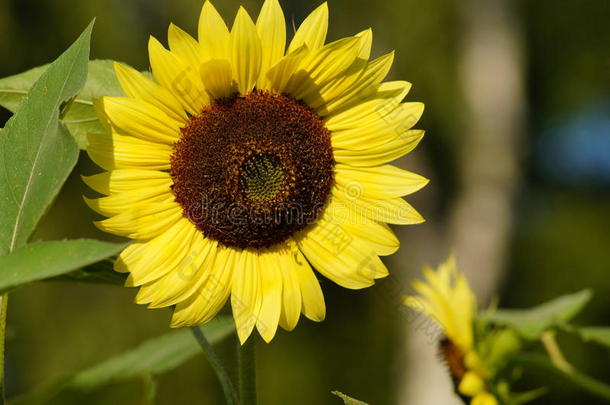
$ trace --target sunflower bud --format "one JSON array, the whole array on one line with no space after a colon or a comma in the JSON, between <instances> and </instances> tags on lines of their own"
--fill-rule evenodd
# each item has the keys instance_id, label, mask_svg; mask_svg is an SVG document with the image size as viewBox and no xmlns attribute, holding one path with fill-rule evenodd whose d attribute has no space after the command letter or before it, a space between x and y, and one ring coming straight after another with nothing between
<instances>
[{"instance_id":1,"label":"sunflower bud","mask_svg":"<svg viewBox=\"0 0 610 405\"><path fill-rule=\"evenodd\" d=\"M464 375L458 386L458 391L462 394L468 396L473 397L481 392L485 389L485 383L479 375L472 371L467 371Z\"/></svg>"}]
</instances>

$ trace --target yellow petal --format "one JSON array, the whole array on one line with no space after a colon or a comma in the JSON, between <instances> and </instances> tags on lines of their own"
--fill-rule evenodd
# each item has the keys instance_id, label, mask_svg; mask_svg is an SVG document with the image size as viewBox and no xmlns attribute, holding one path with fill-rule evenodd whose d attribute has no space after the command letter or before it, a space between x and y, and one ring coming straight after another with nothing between
<instances>
[{"instance_id":1,"label":"yellow petal","mask_svg":"<svg viewBox=\"0 0 610 405\"><path fill-rule=\"evenodd\" d=\"M220 99L230 97L234 91L234 86L232 78L232 70L231 65L228 60L220 59L212 59L202 65L200 73L201 75L201 79L211 99Z\"/></svg>"},{"instance_id":2,"label":"yellow petal","mask_svg":"<svg viewBox=\"0 0 610 405\"><path fill-rule=\"evenodd\" d=\"M451 257L440 265L436 271L429 268L424 269L425 282L417 280L413 284L413 288L421 296L408 298L406 303L414 308L427 314L439 323L442 327L446 336L456 344L467 357L473 347L473 317L476 310L476 300L464 276L457 272L455 257Z\"/></svg>"},{"instance_id":3,"label":"yellow petal","mask_svg":"<svg viewBox=\"0 0 610 405\"><path fill-rule=\"evenodd\" d=\"M382 222L405 225L422 223L426 220L409 204L400 197L387 199L375 199L364 197L360 188L357 184L353 187L347 188L337 185L332 191L332 195L351 209L371 219Z\"/></svg>"},{"instance_id":4,"label":"yellow petal","mask_svg":"<svg viewBox=\"0 0 610 405\"><path fill-rule=\"evenodd\" d=\"M261 336L267 343L271 341L276 333L280 317L282 305L283 277L277 250L262 251L258 256L262 291L262 298L260 310L257 320L256 326Z\"/></svg>"},{"instance_id":5,"label":"yellow petal","mask_svg":"<svg viewBox=\"0 0 610 405\"><path fill-rule=\"evenodd\" d=\"M170 50L172 52L186 63L192 66L197 70L203 61L203 53L200 45L194 38L174 24L170 24L168 31L168 39Z\"/></svg>"},{"instance_id":6,"label":"yellow petal","mask_svg":"<svg viewBox=\"0 0 610 405\"><path fill-rule=\"evenodd\" d=\"M108 217L120 214L130 210L136 210L141 206L145 206L152 202L170 202L174 200L174 197L169 186L163 185L156 187L143 188L99 198L95 199L89 199L84 196L84 200L91 209L103 215Z\"/></svg>"},{"instance_id":7,"label":"yellow petal","mask_svg":"<svg viewBox=\"0 0 610 405\"><path fill-rule=\"evenodd\" d=\"M262 7L256 23L257 32L260 39L262 48L261 61L261 73L257 84L257 88L262 89L269 89L270 84L267 78L267 73L284 55L286 43L286 28L284 15L278 0L266 0Z\"/></svg>"},{"instance_id":8,"label":"yellow petal","mask_svg":"<svg viewBox=\"0 0 610 405\"><path fill-rule=\"evenodd\" d=\"M240 259L233 276L233 286L231 296L231 304L234 318L239 339L242 345L247 340L258 320L262 300L261 289L260 266L256 251L244 250L240 254Z\"/></svg>"},{"instance_id":9,"label":"yellow petal","mask_svg":"<svg viewBox=\"0 0 610 405\"><path fill-rule=\"evenodd\" d=\"M368 58L370 54L372 42L372 31L368 29L354 36L359 39L359 44L355 59L351 65L340 75L320 85L317 89L303 96L303 99L311 109L317 109L324 105L329 100L331 100L342 94L352 87L363 74L366 70L368 65Z\"/></svg>"},{"instance_id":10,"label":"yellow petal","mask_svg":"<svg viewBox=\"0 0 610 405\"><path fill-rule=\"evenodd\" d=\"M320 85L311 86L307 92L302 94L302 98L309 107L315 110L320 110L324 111L326 103L346 91L354 85L355 81L359 78L366 67L367 61L356 59L349 68L344 71L341 75L336 76L333 78Z\"/></svg>"},{"instance_id":11,"label":"yellow petal","mask_svg":"<svg viewBox=\"0 0 610 405\"><path fill-rule=\"evenodd\" d=\"M262 55L261 43L257 33L256 27L245 9L240 6L230 36L230 45L232 52L233 77L236 79L239 92L242 94L247 94L253 89L259 76L261 67Z\"/></svg>"},{"instance_id":12,"label":"yellow petal","mask_svg":"<svg viewBox=\"0 0 610 405\"><path fill-rule=\"evenodd\" d=\"M330 43L319 49L311 51L310 58L303 62L301 69L305 70L316 83L322 83L340 75L348 68L350 67L358 55L361 39L357 37L348 37Z\"/></svg>"},{"instance_id":13,"label":"yellow petal","mask_svg":"<svg viewBox=\"0 0 610 405\"><path fill-rule=\"evenodd\" d=\"M230 56L229 39L230 35L226 24L218 12L214 7L211 2L206 0L203 6L200 17L198 30L199 34L199 42L201 46L204 60L215 59L228 59Z\"/></svg>"},{"instance_id":14,"label":"yellow petal","mask_svg":"<svg viewBox=\"0 0 610 405\"><path fill-rule=\"evenodd\" d=\"M332 142L334 147L348 149L364 149L388 142L398 137L403 137L421 117L425 106L421 103L403 103L396 108L388 115L384 116L372 121L366 126L339 131L332 132Z\"/></svg>"},{"instance_id":15,"label":"yellow petal","mask_svg":"<svg viewBox=\"0 0 610 405\"><path fill-rule=\"evenodd\" d=\"M360 39L355 37L351 37L338 40L326 45L320 49L312 51L303 61L294 75L289 82L286 88L287 92L297 99L304 99L309 97L313 94L319 93L321 87L327 82L341 76L352 64L357 56Z\"/></svg>"},{"instance_id":16,"label":"yellow petal","mask_svg":"<svg viewBox=\"0 0 610 405\"><path fill-rule=\"evenodd\" d=\"M146 141L130 136L125 136L114 133L106 133L102 134L90 133L87 136L88 141L87 152L90 158L98 165L107 170L124 169L170 170L170 156L173 151L170 146Z\"/></svg>"},{"instance_id":17,"label":"yellow petal","mask_svg":"<svg viewBox=\"0 0 610 405\"><path fill-rule=\"evenodd\" d=\"M414 304L419 304L421 311L425 313L442 327L445 336L452 340L458 336L456 332L453 314L450 305L446 297L430 285L421 282L418 280L412 283L414 290L421 296L411 297L411 307L418 309Z\"/></svg>"},{"instance_id":18,"label":"yellow petal","mask_svg":"<svg viewBox=\"0 0 610 405\"><path fill-rule=\"evenodd\" d=\"M199 76L199 72L196 67L186 63L180 58L171 52L167 50L152 36L149 41L149 57L154 76L157 82L170 91L181 104L184 109L192 115L198 114L204 106L209 105L209 99L204 89Z\"/></svg>"},{"instance_id":19,"label":"yellow petal","mask_svg":"<svg viewBox=\"0 0 610 405\"><path fill-rule=\"evenodd\" d=\"M159 187L171 187L172 181L168 173L159 171L147 170L123 169L125 170L114 170L90 176L82 176L83 181L91 188L99 193L108 195L116 193L129 192L140 189L144 190L150 188L156 189Z\"/></svg>"},{"instance_id":20,"label":"yellow petal","mask_svg":"<svg viewBox=\"0 0 610 405\"><path fill-rule=\"evenodd\" d=\"M133 286L140 285L140 288L134 302L143 306L147 304L149 308L160 308L169 306L164 303L173 302L169 305L174 305L173 300L178 291L183 291L196 281L189 277L188 269L194 260L198 260L197 266L201 263L196 253L201 247L199 243L201 235L196 230L181 236L181 245L177 255L173 251L166 254L167 261L163 264L166 268L161 272L157 273L153 280L144 282L140 280L136 283L137 278L132 275L130 282ZM177 301L183 301L190 296L186 295Z\"/></svg>"},{"instance_id":21,"label":"yellow petal","mask_svg":"<svg viewBox=\"0 0 610 405\"><path fill-rule=\"evenodd\" d=\"M334 198L329 201L327 209L325 213L327 219L343 228L348 234L361 241L372 248L377 255L383 256L392 254L399 248L399 241L390 228L385 224L371 219L350 208L345 204Z\"/></svg>"},{"instance_id":22,"label":"yellow petal","mask_svg":"<svg viewBox=\"0 0 610 405\"><path fill-rule=\"evenodd\" d=\"M280 326L286 330L291 331L296 327L299 319L302 305L301 290L297 272L301 271L300 266L295 262L297 253L300 253L295 243L291 242L288 247L278 250L279 258L279 268L281 273L283 286L282 293L282 309L280 317Z\"/></svg>"},{"instance_id":23,"label":"yellow petal","mask_svg":"<svg viewBox=\"0 0 610 405\"><path fill-rule=\"evenodd\" d=\"M169 91L147 78L139 72L132 68L115 62L114 68L122 88L128 96L138 99L153 105L164 112L171 119L184 124L188 119L181 105Z\"/></svg>"},{"instance_id":24,"label":"yellow petal","mask_svg":"<svg viewBox=\"0 0 610 405\"><path fill-rule=\"evenodd\" d=\"M346 188L350 187L358 186L362 196L373 198L387 199L395 197L399 197L414 193L424 187L430 181L419 175L401 169L391 165L386 165L374 167L352 167L338 163L335 167L335 179L336 183Z\"/></svg>"},{"instance_id":25,"label":"yellow petal","mask_svg":"<svg viewBox=\"0 0 610 405\"><path fill-rule=\"evenodd\" d=\"M207 303L207 310L203 314L202 323L209 321L221 310L227 300L232 289L233 274L238 263L240 252L231 248L219 247L214 263L212 273L202 288L199 293Z\"/></svg>"},{"instance_id":26,"label":"yellow petal","mask_svg":"<svg viewBox=\"0 0 610 405\"><path fill-rule=\"evenodd\" d=\"M347 90L317 109L318 113L323 116L329 115L341 110L352 107L363 101L377 90L380 83L387 75L392 65L394 58L394 51L370 62L364 72L352 86Z\"/></svg>"},{"instance_id":27,"label":"yellow petal","mask_svg":"<svg viewBox=\"0 0 610 405\"><path fill-rule=\"evenodd\" d=\"M177 304L171 322L171 327L191 326L201 324L213 319L226 302L231 291L233 274L234 270L239 265L238 260L241 252L236 251L235 249L222 247L218 246L215 255L210 274L203 285L187 300Z\"/></svg>"},{"instance_id":28,"label":"yellow petal","mask_svg":"<svg viewBox=\"0 0 610 405\"><path fill-rule=\"evenodd\" d=\"M398 158L412 151L419 143L424 135L424 131L420 130L409 130L397 137L390 139L383 143L364 149L359 150L343 149L335 149L332 154L337 162L358 167L377 166L382 165Z\"/></svg>"},{"instance_id":29,"label":"yellow petal","mask_svg":"<svg viewBox=\"0 0 610 405\"><path fill-rule=\"evenodd\" d=\"M148 239L156 237L182 218L182 209L175 201L152 201L148 203L139 205L136 210L131 210L101 221L94 223L98 228L106 232L134 239Z\"/></svg>"},{"instance_id":30,"label":"yellow petal","mask_svg":"<svg viewBox=\"0 0 610 405\"><path fill-rule=\"evenodd\" d=\"M182 123L172 119L161 110L151 104L131 98L123 97L102 97L96 101L96 108L102 109L117 132L123 135L130 135L148 141L172 145L179 139Z\"/></svg>"},{"instance_id":31,"label":"yellow petal","mask_svg":"<svg viewBox=\"0 0 610 405\"><path fill-rule=\"evenodd\" d=\"M318 280L302 252L298 249L294 251L295 274L298 280L301 291L302 306L301 311L310 320L318 322L324 320L326 312L324 297Z\"/></svg>"},{"instance_id":32,"label":"yellow petal","mask_svg":"<svg viewBox=\"0 0 610 405\"><path fill-rule=\"evenodd\" d=\"M384 117L398 107L411 88L411 83L404 81L393 81L380 84L377 90L368 99L361 102L353 107L337 113L325 117L326 127L331 131L337 131L362 127L369 124L374 121Z\"/></svg>"},{"instance_id":33,"label":"yellow petal","mask_svg":"<svg viewBox=\"0 0 610 405\"><path fill-rule=\"evenodd\" d=\"M373 33L371 28L369 28L355 35L361 39L360 43L360 47L358 55L358 59L369 60L372 48Z\"/></svg>"},{"instance_id":34,"label":"yellow petal","mask_svg":"<svg viewBox=\"0 0 610 405\"><path fill-rule=\"evenodd\" d=\"M391 229L385 224L370 220L363 224L346 223L341 225L344 230L351 235L361 240L372 247L376 254L382 256L390 255L396 252L400 246L400 242Z\"/></svg>"},{"instance_id":35,"label":"yellow petal","mask_svg":"<svg viewBox=\"0 0 610 405\"><path fill-rule=\"evenodd\" d=\"M159 279L145 285L141 287L138 296L142 302L138 301L138 303L148 303L150 308L160 308L177 304L186 300L201 288L201 287L210 277L213 267L213 263L216 256L217 242L208 239L197 233L194 237L189 250L177 267Z\"/></svg>"},{"instance_id":36,"label":"yellow petal","mask_svg":"<svg viewBox=\"0 0 610 405\"><path fill-rule=\"evenodd\" d=\"M299 247L309 262L322 274L343 287L353 289L359 289L371 286L378 275L387 274L385 267L371 248L359 243L339 226L321 217L314 226L299 233L296 238Z\"/></svg>"},{"instance_id":37,"label":"yellow petal","mask_svg":"<svg viewBox=\"0 0 610 405\"><path fill-rule=\"evenodd\" d=\"M116 271L131 273L132 286L140 285L155 280L173 270L188 254L192 240L197 231L195 227L186 219L181 219L175 221L163 231L149 241L140 241L131 244L120 254L114 266Z\"/></svg>"},{"instance_id":38,"label":"yellow petal","mask_svg":"<svg viewBox=\"0 0 610 405\"><path fill-rule=\"evenodd\" d=\"M309 54L309 49L305 46L304 46L287 55L283 58L272 68L267 73L267 77L269 84L269 88L279 93L284 93L288 84L292 78L294 73Z\"/></svg>"},{"instance_id":39,"label":"yellow petal","mask_svg":"<svg viewBox=\"0 0 610 405\"><path fill-rule=\"evenodd\" d=\"M325 41L328 28L328 6L326 1L310 14L302 23L295 34L293 39L290 44L288 51L289 53L294 51L303 45L306 44L308 48L313 50L322 46Z\"/></svg>"},{"instance_id":40,"label":"yellow petal","mask_svg":"<svg viewBox=\"0 0 610 405\"><path fill-rule=\"evenodd\" d=\"M350 208L339 200L331 198L327 205L323 215L323 220L340 227L349 237L354 238L354 242L356 246L362 246L363 250L372 249L376 255L383 256L392 254L399 248L399 241L390 228L385 224L371 219ZM383 277L388 274L384 267L375 278Z\"/></svg>"},{"instance_id":41,"label":"yellow petal","mask_svg":"<svg viewBox=\"0 0 610 405\"><path fill-rule=\"evenodd\" d=\"M445 333L446 330L444 326L446 324L447 320L445 316L445 312L441 312L436 308L432 306L433 303L426 299L420 296L416 295L406 296L403 302L404 305L418 312L425 314L442 328Z\"/></svg>"}]
</instances>

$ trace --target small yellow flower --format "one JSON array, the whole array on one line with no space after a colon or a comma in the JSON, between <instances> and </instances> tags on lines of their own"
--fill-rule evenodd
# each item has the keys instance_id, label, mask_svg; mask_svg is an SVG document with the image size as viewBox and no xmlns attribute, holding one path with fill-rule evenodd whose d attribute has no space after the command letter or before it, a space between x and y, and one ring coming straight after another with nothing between
<instances>
[{"instance_id":1,"label":"small yellow flower","mask_svg":"<svg viewBox=\"0 0 610 405\"><path fill-rule=\"evenodd\" d=\"M86 201L93 209L108 218L96 224L104 231L134 239L114 264L117 271L129 273L127 285L141 288L135 301L153 308L174 307L171 327L195 325L210 321L230 298L240 342L244 342L256 327L266 342L272 340L279 326L292 331L302 314L315 322L325 318L325 302L314 269L345 288L360 289L389 274L379 257L395 253L400 243L387 224L416 224L424 220L402 197L423 188L428 179L387 164L413 150L423 136L423 131L411 129L423 113L423 103L402 103L411 86L405 81L383 82L393 62L393 52L371 61L372 30L326 44L329 11L325 2L308 16L287 44L285 18L277 0L266 0L256 22L240 7L231 30L209 1L204 3L199 22L198 40L172 24L168 31L169 50L153 37L148 43L153 80L120 63L114 67L127 97L104 97L95 104L109 132L89 135L87 153L106 172L85 178L86 184L106 197Z\"/></svg>"},{"instance_id":2,"label":"small yellow flower","mask_svg":"<svg viewBox=\"0 0 610 405\"><path fill-rule=\"evenodd\" d=\"M467 371L463 376L460 382L458 387L458 391L462 394L470 397L474 397L485 390L485 383L481 377L475 372L471 371Z\"/></svg>"},{"instance_id":3,"label":"small yellow flower","mask_svg":"<svg viewBox=\"0 0 610 405\"><path fill-rule=\"evenodd\" d=\"M473 318L476 311L476 299L464 275L457 272L455 256L451 256L448 260L441 264L436 271L428 267L424 269L425 282L417 280L413 283L413 287L421 296L408 296L404 303L416 310L423 312L437 322L442 328L446 337L465 354L470 352L474 345L473 332Z\"/></svg>"},{"instance_id":4,"label":"small yellow flower","mask_svg":"<svg viewBox=\"0 0 610 405\"><path fill-rule=\"evenodd\" d=\"M460 394L472 398L471 405L497 405L497 399L487 391L486 377L488 373L476 349L474 333L474 321L477 311L476 299L464 275L458 272L455 257L452 256L435 270L424 268L425 281L415 281L412 286L418 294L406 297L405 304L410 307L427 315L437 322L443 330L445 337L440 343L441 353L447 364L453 380Z\"/></svg>"},{"instance_id":5,"label":"small yellow flower","mask_svg":"<svg viewBox=\"0 0 610 405\"><path fill-rule=\"evenodd\" d=\"M472 400L470 405L498 405L498 402L495 396L494 396L488 392L482 392L478 394L472 399Z\"/></svg>"}]
</instances>

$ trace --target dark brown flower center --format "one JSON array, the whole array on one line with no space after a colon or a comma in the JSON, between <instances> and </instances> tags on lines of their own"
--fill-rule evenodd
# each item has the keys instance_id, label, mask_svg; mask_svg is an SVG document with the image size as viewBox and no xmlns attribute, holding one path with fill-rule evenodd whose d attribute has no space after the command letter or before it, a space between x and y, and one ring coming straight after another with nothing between
<instances>
[{"instance_id":1,"label":"dark brown flower center","mask_svg":"<svg viewBox=\"0 0 610 405\"><path fill-rule=\"evenodd\" d=\"M329 133L320 117L306 106L289 97L265 91L255 91L245 96L235 96L229 99L218 100L190 119L186 125L171 157L171 173L175 198L182 207L185 215L205 236L218 241L223 245L242 248L264 248L280 243L315 220L326 203L332 186L334 163Z\"/></svg>"},{"instance_id":2,"label":"dark brown flower center","mask_svg":"<svg viewBox=\"0 0 610 405\"><path fill-rule=\"evenodd\" d=\"M470 399L460 393L458 388L461 381L468 370L464 362L464 354L458 346L448 338L443 338L439 343L439 351L442 359L446 364L455 389L456 394L466 403L470 403Z\"/></svg>"},{"instance_id":3,"label":"dark brown flower center","mask_svg":"<svg viewBox=\"0 0 610 405\"><path fill-rule=\"evenodd\" d=\"M464 363L464 355L457 345L447 338L443 338L440 342L439 346L442 359L446 362L453 380L459 382L467 371L467 369Z\"/></svg>"}]
</instances>

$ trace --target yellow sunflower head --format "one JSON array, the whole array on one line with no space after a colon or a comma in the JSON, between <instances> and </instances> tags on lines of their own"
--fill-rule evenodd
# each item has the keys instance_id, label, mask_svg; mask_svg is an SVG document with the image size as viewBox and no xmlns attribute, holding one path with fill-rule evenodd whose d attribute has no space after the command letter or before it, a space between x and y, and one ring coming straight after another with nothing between
<instances>
[{"instance_id":1,"label":"yellow sunflower head","mask_svg":"<svg viewBox=\"0 0 610 405\"><path fill-rule=\"evenodd\" d=\"M435 270L424 268L425 281L413 281L413 288L419 294L405 297L405 305L425 314L437 322L444 332L445 338L440 341L440 353L446 363L457 390L460 395L471 398L471 405L497 405L497 399L488 390L486 380L488 373L486 365L481 360L475 342L475 317L477 313L476 298L464 275L458 272L454 255L447 260Z\"/></svg>"},{"instance_id":2,"label":"yellow sunflower head","mask_svg":"<svg viewBox=\"0 0 610 405\"><path fill-rule=\"evenodd\" d=\"M413 288L419 295L406 297L405 304L410 307L424 313L437 322L443 330L446 337L464 353L471 351L474 345L473 330L474 315L476 311L476 299L464 275L457 271L455 256L452 255L435 270L427 267L423 270L425 281L417 280L413 282Z\"/></svg>"},{"instance_id":3,"label":"yellow sunflower head","mask_svg":"<svg viewBox=\"0 0 610 405\"><path fill-rule=\"evenodd\" d=\"M274 337L278 324L288 331L294 329L302 312L310 320L320 321L326 316L322 291L312 268L346 288L358 289L369 286L388 273L379 256L394 253L400 243L386 224L416 224L424 219L401 198L425 186L427 179L386 164L414 149L424 132L411 129L423 112L422 103L401 103L411 86L405 81L383 82L392 64L393 53L369 61L372 38L371 30L326 44L328 8L325 3L308 16L287 46L284 16L277 0L266 0L255 23L241 7L230 30L210 2L204 3L199 23L198 41L174 25L169 25L169 51L154 38L148 43L153 80L129 67L116 63L116 72L127 97L106 97L97 101L97 109L109 132L89 135L88 154L105 172L84 178L89 187L107 196L86 201L92 208L108 218L97 223L102 230L135 240L116 260L115 270L129 273L127 285L141 287L135 301L153 308L175 306L172 327L201 324L213 318L229 297L240 340L244 343L255 327L267 342Z\"/></svg>"}]
</instances>

